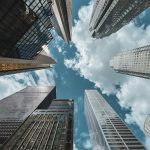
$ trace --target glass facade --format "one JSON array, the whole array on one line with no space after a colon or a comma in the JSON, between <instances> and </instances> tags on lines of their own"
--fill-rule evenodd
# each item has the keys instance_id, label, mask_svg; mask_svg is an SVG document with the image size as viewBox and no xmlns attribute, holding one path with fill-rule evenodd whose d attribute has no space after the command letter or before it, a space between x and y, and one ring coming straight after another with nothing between
<instances>
[{"instance_id":1,"label":"glass facade","mask_svg":"<svg viewBox=\"0 0 150 150\"><path fill-rule=\"evenodd\" d=\"M12 52L12 48L21 38L28 30L33 24L37 19L37 17L36 13L27 6L23 0L1 0L0 3L0 42L0 56L6 56L10 53ZM16 53L18 52L13 52Z\"/></svg>"},{"instance_id":2,"label":"glass facade","mask_svg":"<svg viewBox=\"0 0 150 150\"><path fill-rule=\"evenodd\" d=\"M53 25L57 33L63 38L65 42L67 42L71 41L72 24L72 0L54 0L52 4L52 8L53 12L54 15L52 19Z\"/></svg>"},{"instance_id":3,"label":"glass facade","mask_svg":"<svg viewBox=\"0 0 150 150\"><path fill-rule=\"evenodd\" d=\"M15 132L22 123L34 110L38 108L40 109L44 109L48 108L52 101L52 99L55 99L56 97L56 88L54 87L28 87L24 89L8 97L7 97L0 101L0 146L2 146L7 139Z\"/></svg>"},{"instance_id":4,"label":"glass facade","mask_svg":"<svg viewBox=\"0 0 150 150\"><path fill-rule=\"evenodd\" d=\"M48 29L53 27L50 19L52 15L51 8L51 1L45 0L2 0L0 3L0 9L1 7L0 14L1 19L0 24L0 31L5 38L1 37L2 39L0 44L1 48L0 52L0 56L6 57L17 58L27 59L31 59L35 56L42 50L41 48L44 44L50 40L54 39L48 30ZM2 41L5 40L5 42Z\"/></svg>"},{"instance_id":5,"label":"glass facade","mask_svg":"<svg viewBox=\"0 0 150 150\"><path fill-rule=\"evenodd\" d=\"M145 122L144 127L145 132L150 138L150 115L148 115Z\"/></svg>"},{"instance_id":6,"label":"glass facade","mask_svg":"<svg viewBox=\"0 0 150 150\"><path fill-rule=\"evenodd\" d=\"M21 59L12 58L0 57L0 76L3 75L12 74L16 73L25 72L33 70L37 69L35 70L37 70L49 68L54 64L56 63L52 58L48 56L46 52L44 50L42 51L35 57L31 60ZM47 49L48 48L45 44L43 48Z\"/></svg>"},{"instance_id":7,"label":"glass facade","mask_svg":"<svg viewBox=\"0 0 150 150\"><path fill-rule=\"evenodd\" d=\"M11 150L20 149L25 149L32 150L30 149L41 150L73 150L73 101L67 100L53 100L52 103L48 109L39 109L35 110L21 126L1 149L7 150L7 149Z\"/></svg>"},{"instance_id":8,"label":"glass facade","mask_svg":"<svg viewBox=\"0 0 150 150\"><path fill-rule=\"evenodd\" d=\"M117 72L129 75L133 75L134 76L146 78L150 79L150 45L142 47L127 51L121 53L116 56L111 60L110 61L110 67L111 67Z\"/></svg>"},{"instance_id":9,"label":"glass facade","mask_svg":"<svg viewBox=\"0 0 150 150\"><path fill-rule=\"evenodd\" d=\"M20 58L26 59L30 59L32 58L43 49L41 47L49 41L47 40L52 40L53 38L51 34L48 30L50 28L52 28L52 24L50 20L51 15L52 16L51 8L50 5L52 4L47 1L49 0L27 0L25 1L28 7L29 7L37 14L38 18L37 20L24 36L21 39L17 44L15 48L19 50Z\"/></svg>"},{"instance_id":10,"label":"glass facade","mask_svg":"<svg viewBox=\"0 0 150 150\"><path fill-rule=\"evenodd\" d=\"M35 63L31 64L26 64L28 63L24 64L18 64L12 63L14 64L0 64L0 72L3 73L4 72L15 71L19 70L20 72L21 70L24 71L29 69L33 69L38 68L36 69L41 68L47 68L50 66L46 64L33 64Z\"/></svg>"},{"instance_id":11,"label":"glass facade","mask_svg":"<svg viewBox=\"0 0 150 150\"><path fill-rule=\"evenodd\" d=\"M150 1L148 0L96 0L95 3L92 14L90 24L90 30L93 38L102 38L108 36L113 33L117 31L125 25L129 23L133 18L142 12L142 11L150 6Z\"/></svg>"},{"instance_id":12,"label":"glass facade","mask_svg":"<svg viewBox=\"0 0 150 150\"><path fill-rule=\"evenodd\" d=\"M23 122L20 120L15 120L17 119L13 120L14 119L10 120L0 120L0 148L4 142L14 133L21 124Z\"/></svg>"},{"instance_id":13,"label":"glass facade","mask_svg":"<svg viewBox=\"0 0 150 150\"><path fill-rule=\"evenodd\" d=\"M39 109L39 107L44 109L48 107L53 99L56 97L56 91L55 87L51 86L53 87L28 87L14 94L7 97L0 101L0 120L12 119L23 120L31 114L38 106ZM50 100L51 97L51 102ZM48 98L49 96L49 100Z\"/></svg>"},{"instance_id":14,"label":"glass facade","mask_svg":"<svg viewBox=\"0 0 150 150\"><path fill-rule=\"evenodd\" d=\"M85 113L89 130L90 136L93 146L93 150L133 150L131 149L138 150L145 150L144 146L143 146L128 128L125 124L117 114L106 101L96 90L86 90L85 93Z\"/></svg>"}]
</instances>

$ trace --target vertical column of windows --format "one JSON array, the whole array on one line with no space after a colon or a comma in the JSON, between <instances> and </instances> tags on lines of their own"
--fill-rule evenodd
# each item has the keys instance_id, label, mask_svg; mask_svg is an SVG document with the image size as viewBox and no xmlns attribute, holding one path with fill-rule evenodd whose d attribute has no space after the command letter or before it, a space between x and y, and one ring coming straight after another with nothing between
<instances>
[{"instance_id":1,"label":"vertical column of windows","mask_svg":"<svg viewBox=\"0 0 150 150\"><path fill-rule=\"evenodd\" d=\"M17 48L20 54L20 57L25 59L29 59L36 55L41 49L42 45L49 41L47 40L52 40L53 38L49 31L48 32L48 28L52 28L52 24L49 17L53 14L51 14L50 6L47 0L42 1L36 0L37 1L32 1L26 0L26 4L37 14L38 18L36 22L34 24L23 37L18 43L15 48Z\"/></svg>"},{"instance_id":2,"label":"vertical column of windows","mask_svg":"<svg viewBox=\"0 0 150 150\"><path fill-rule=\"evenodd\" d=\"M86 94L85 98L86 102L85 101L86 113L86 117L90 125L90 129L95 132L96 131L98 131L100 136L101 134L103 138L99 137L98 138L101 142L102 140L102 139L106 142L105 146L109 147L109 149L117 150L120 149L127 149L125 150L134 149L140 149L144 150L144 148L141 144L132 133L125 124L119 117L116 113L109 105L106 101L98 92L94 90L89 90L91 91L86 91L87 96ZM95 144L96 139L93 139L94 142L93 143ZM99 131L97 130L100 129Z\"/></svg>"}]
</instances>

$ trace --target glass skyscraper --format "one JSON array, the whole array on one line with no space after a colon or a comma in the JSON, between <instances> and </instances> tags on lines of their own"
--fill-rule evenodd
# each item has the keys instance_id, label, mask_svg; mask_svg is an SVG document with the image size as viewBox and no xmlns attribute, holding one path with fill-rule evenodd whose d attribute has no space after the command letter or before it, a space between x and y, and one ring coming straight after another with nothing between
<instances>
[{"instance_id":1,"label":"glass skyscraper","mask_svg":"<svg viewBox=\"0 0 150 150\"><path fill-rule=\"evenodd\" d=\"M148 115L144 124L144 129L146 134L150 137L150 115Z\"/></svg>"},{"instance_id":2,"label":"glass skyscraper","mask_svg":"<svg viewBox=\"0 0 150 150\"><path fill-rule=\"evenodd\" d=\"M89 28L91 32L93 38L102 38L108 36L113 33L117 31L125 25L129 23L133 18L142 12L142 11L150 6L150 1L148 0L95 0L95 1L91 18L90 22L90 26Z\"/></svg>"},{"instance_id":3,"label":"glass skyscraper","mask_svg":"<svg viewBox=\"0 0 150 150\"><path fill-rule=\"evenodd\" d=\"M148 46L141 47L120 53L113 57L110 61L110 67L112 67L116 72L129 75L145 78L150 79L150 45L146 45Z\"/></svg>"},{"instance_id":4,"label":"glass skyscraper","mask_svg":"<svg viewBox=\"0 0 150 150\"><path fill-rule=\"evenodd\" d=\"M11 136L22 123L35 109L47 109L50 105L52 101L52 100L56 98L56 88L54 87L28 87L24 89L1 100L0 103L0 146Z\"/></svg>"},{"instance_id":5,"label":"glass skyscraper","mask_svg":"<svg viewBox=\"0 0 150 150\"><path fill-rule=\"evenodd\" d=\"M27 6L23 0L17 0L19 1L13 0L1 0L0 3L0 43L0 56L7 57L19 57L17 53L17 50L14 50L12 49L22 37L28 30L37 20L38 18L36 13Z\"/></svg>"},{"instance_id":6,"label":"glass skyscraper","mask_svg":"<svg viewBox=\"0 0 150 150\"><path fill-rule=\"evenodd\" d=\"M64 40L64 41L68 43L70 41L71 41L72 24L72 0L53 0L53 2L51 6L52 6L52 10L54 14L51 19L53 23L54 27L56 31Z\"/></svg>"},{"instance_id":7,"label":"glass skyscraper","mask_svg":"<svg viewBox=\"0 0 150 150\"><path fill-rule=\"evenodd\" d=\"M44 50L42 51L36 56L31 60L21 59L12 58L0 57L0 76L3 75L13 74L23 72L31 71L36 69L37 70L44 69L52 67L53 64L55 64L55 62L52 58L47 55L47 54Z\"/></svg>"},{"instance_id":8,"label":"glass skyscraper","mask_svg":"<svg viewBox=\"0 0 150 150\"><path fill-rule=\"evenodd\" d=\"M19 150L25 149L32 150L30 149L39 150L73 150L73 123L74 117L73 119L74 109L74 101L69 99L56 99L56 88L52 86L50 87L28 87L0 101L0 150L14 150L18 149Z\"/></svg>"},{"instance_id":9,"label":"glass skyscraper","mask_svg":"<svg viewBox=\"0 0 150 150\"><path fill-rule=\"evenodd\" d=\"M37 60L37 56L39 59L39 53L41 53L43 49L42 48L43 45L47 45L47 44L54 39L51 33L51 28L55 28L56 32L68 43L71 39L72 17L72 0L0 0L0 40L0 75L15 73L46 68L51 66L48 64L53 64L55 61L50 58L48 63L45 63L44 58L42 62ZM33 61L26 61L31 60ZM35 58L36 60L35 64Z\"/></svg>"},{"instance_id":10,"label":"glass skyscraper","mask_svg":"<svg viewBox=\"0 0 150 150\"><path fill-rule=\"evenodd\" d=\"M86 90L85 93L85 113L88 126L91 140L92 142L93 150L145 150L144 146L139 142L139 141L128 128L126 125L113 109L99 93L97 90Z\"/></svg>"},{"instance_id":11,"label":"glass skyscraper","mask_svg":"<svg viewBox=\"0 0 150 150\"><path fill-rule=\"evenodd\" d=\"M4 57L15 58L27 59L31 59L35 56L41 51L41 47L49 41L47 40L52 40L52 35L47 29L52 28L51 17L52 16L51 5L52 2L47 0L1 0L0 3L0 31L1 35L0 50L0 56Z\"/></svg>"},{"instance_id":12,"label":"glass skyscraper","mask_svg":"<svg viewBox=\"0 0 150 150\"><path fill-rule=\"evenodd\" d=\"M8 150L6 149L13 150L18 149L20 150L25 149L32 150L30 149L39 150L73 150L73 101L71 100L53 100L51 104L48 109L36 109L21 125L18 129L8 141L3 145L1 149L4 150Z\"/></svg>"}]
</instances>

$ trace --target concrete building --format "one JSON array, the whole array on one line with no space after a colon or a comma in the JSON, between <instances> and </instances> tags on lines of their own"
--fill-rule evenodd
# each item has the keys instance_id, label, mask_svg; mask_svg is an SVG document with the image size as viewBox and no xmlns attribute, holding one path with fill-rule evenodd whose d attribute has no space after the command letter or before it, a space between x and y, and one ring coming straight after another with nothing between
<instances>
[{"instance_id":1,"label":"concrete building","mask_svg":"<svg viewBox=\"0 0 150 150\"><path fill-rule=\"evenodd\" d=\"M54 87L28 87L16 93L11 95L12 96L7 97L0 101L0 146L11 136L22 123L34 110L39 109L47 109L50 105L52 101L52 100L56 98L56 88Z\"/></svg>"},{"instance_id":2,"label":"concrete building","mask_svg":"<svg viewBox=\"0 0 150 150\"><path fill-rule=\"evenodd\" d=\"M12 58L0 57L0 76L2 75L6 75L11 74L25 72L35 70L45 69L48 68L52 67L53 64L55 64L55 62L52 58L48 56L46 52L44 50L42 51L36 56L31 60L21 59Z\"/></svg>"},{"instance_id":3,"label":"concrete building","mask_svg":"<svg viewBox=\"0 0 150 150\"><path fill-rule=\"evenodd\" d=\"M150 115L148 115L144 124L144 128L146 135L148 135L150 138Z\"/></svg>"},{"instance_id":4,"label":"concrete building","mask_svg":"<svg viewBox=\"0 0 150 150\"><path fill-rule=\"evenodd\" d=\"M51 104L48 109L38 109L33 112L21 125L11 137L1 148L3 150L7 150L7 149L11 150L16 149L26 149L31 150L29 149L44 150L48 149L59 150L73 150L73 101L71 100L53 100Z\"/></svg>"},{"instance_id":5,"label":"concrete building","mask_svg":"<svg viewBox=\"0 0 150 150\"><path fill-rule=\"evenodd\" d=\"M56 31L64 40L64 41L68 43L70 41L71 41L72 24L72 0L54 0L51 6L52 6L52 8L54 15L51 20L52 20L53 24L54 27Z\"/></svg>"},{"instance_id":6,"label":"concrete building","mask_svg":"<svg viewBox=\"0 0 150 150\"><path fill-rule=\"evenodd\" d=\"M95 0L95 1L92 14L91 17L89 30L90 30L92 37L97 38L102 38L108 36L113 33L117 31L125 25L129 23L132 19L141 13L142 11L150 6L150 1L148 0L137 0L139 1L133 0Z\"/></svg>"},{"instance_id":7,"label":"concrete building","mask_svg":"<svg viewBox=\"0 0 150 150\"><path fill-rule=\"evenodd\" d=\"M116 72L125 74L139 77L146 78L150 79L150 45L138 48L123 52L117 55L110 60L110 67L112 67Z\"/></svg>"},{"instance_id":8,"label":"concrete building","mask_svg":"<svg viewBox=\"0 0 150 150\"><path fill-rule=\"evenodd\" d=\"M144 146L142 145L129 129L124 122L107 102L98 92L97 90L86 90L85 93L85 113L91 139L92 143L93 150L118 150L122 149L127 150L145 150Z\"/></svg>"}]
</instances>

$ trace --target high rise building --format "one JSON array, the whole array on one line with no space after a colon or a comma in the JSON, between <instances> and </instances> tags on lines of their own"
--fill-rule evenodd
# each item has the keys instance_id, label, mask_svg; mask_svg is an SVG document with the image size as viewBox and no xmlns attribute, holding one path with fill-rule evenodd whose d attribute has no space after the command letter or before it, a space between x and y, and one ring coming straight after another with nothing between
<instances>
[{"instance_id":1,"label":"high rise building","mask_svg":"<svg viewBox=\"0 0 150 150\"><path fill-rule=\"evenodd\" d=\"M48 29L52 27L52 23L50 18L52 15L51 6L50 8L51 2L52 1L44 0L1 0L0 3L0 59L0 75L7 75L7 74L23 72L36 69L41 69L50 67L50 64L54 64L54 60L43 55L39 54L42 50L43 45L48 43L48 40L52 40L52 36Z\"/></svg>"},{"instance_id":2,"label":"high rise building","mask_svg":"<svg viewBox=\"0 0 150 150\"><path fill-rule=\"evenodd\" d=\"M1 0L0 3L0 60L1 58L0 65L0 75L3 75L27 71L35 69L41 69L50 67L49 63L50 64L55 62L50 58L49 59L45 57L48 60L48 63L42 62L38 60L38 63L34 63L39 54L42 50L42 46L48 44L53 38L50 30L54 27L56 31L68 43L71 39L72 17L72 0ZM45 56L40 55L40 59ZM13 63L8 63L10 61Z\"/></svg>"},{"instance_id":3,"label":"high rise building","mask_svg":"<svg viewBox=\"0 0 150 150\"><path fill-rule=\"evenodd\" d=\"M108 36L113 33L117 31L125 25L129 23L135 16L139 15L142 11L150 6L150 1L148 0L95 0L95 1L91 18L90 23L90 30L93 38L102 38Z\"/></svg>"},{"instance_id":4,"label":"high rise building","mask_svg":"<svg viewBox=\"0 0 150 150\"><path fill-rule=\"evenodd\" d=\"M133 134L122 120L113 109L106 101L98 92L97 90L86 90L85 93L85 113L89 130L90 136L93 146L93 150L118 150L122 149L127 150L145 150L144 146L143 146Z\"/></svg>"},{"instance_id":5,"label":"high rise building","mask_svg":"<svg viewBox=\"0 0 150 150\"><path fill-rule=\"evenodd\" d=\"M136 77L150 78L150 45L142 47L135 49L134 49L120 53L110 60L110 67L111 67L117 72L129 75L138 76Z\"/></svg>"},{"instance_id":6,"label":"high rise building","mask_svg":"<svg viewBox=\"0 0 150 150\"><path fill-rule=\"evenodd\" d=\"M53 0L53 2L51 6L52 6L52 8L54 15L52 18L53 25L56 31L64 40L64 41L68 43L70 41L71 41L72 24L72 0Z\"/></svg>"},{"instance_id":7,"label":"high rise building","mask_svg":"<svg viewBox=\"0 0 150 150\"><path fill-rule=\"evenodd\" d=\"M150 115L148 115L144 124L144 128L145 132L149 137L150 135Z\"/></svg>"},{"instance_id":8,"label":"high rise building","mask_svg":"<svg viewBox=\"0 0 150 150\"><path fill-rule=\"evenodd\" d=\"M7 97L0 101L0 146L9 138L22 123L35 109L45 109L49 107L52 101L52 100L56 98L56 88L54 87L28 87L24 89L8 97Z\"/></svg>"},{"instance_id":9,"label":"high rise building","mask_svg":"<svg viewBox=\"0 0 150 150\"><path fill-rule=\"evenodd\" d=\"M31 60L21 59L12 58L0 57L0 76L2 75L6 75L11 74L23 72L31 71L36 69L37 70L48 68L52 66L52 65L56 63L55 62L52 58L48 56L46 52L44 50L42 51L36 56Z\"/></svg>"},{"instance_id":10,"label":"high rise building","mask_svg":"<svg viewBox=\"0 0 150 150\"><path fill-rule=\"evenodd\" d=\"M73 101L71 100L53 100L49 108L47 109L38 109L33 112L24 122L11 137L1 148L3 150L26 149L31 150L29 149L42 150L73 150Z\"/></svg>"},{"instance_id":11,"label":"high rise building","mask_svg":"<svg viewBox=\"0 0 150 150\"><path fill-rule=\"evenodd\" d=\"M48 41L53 39L51 33L47 30L53 27L52 24L51 19L50 19L52 15L51 6L51 0L1 0L0 3L0 39L1 37L0 44L0 56L3 57L15 58L26 59L31 59L37 55L41 49L42 45L46 44Z\"/></svg>"}]
</instances>

